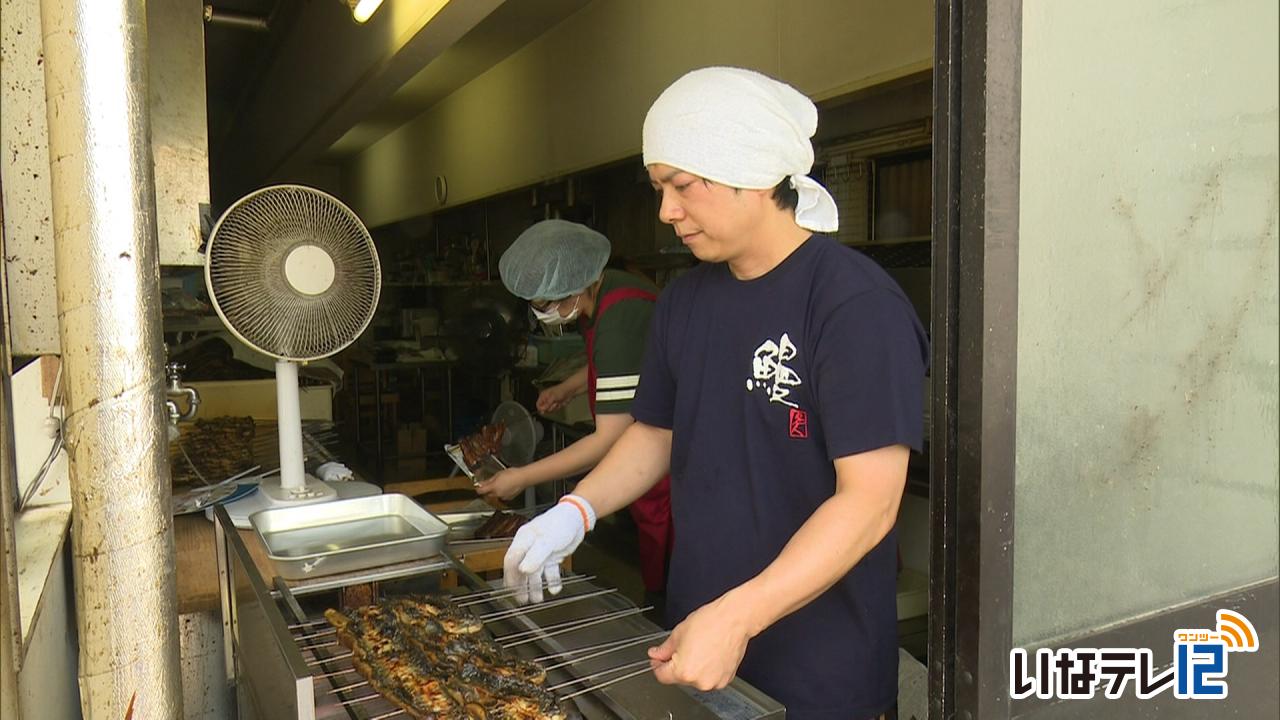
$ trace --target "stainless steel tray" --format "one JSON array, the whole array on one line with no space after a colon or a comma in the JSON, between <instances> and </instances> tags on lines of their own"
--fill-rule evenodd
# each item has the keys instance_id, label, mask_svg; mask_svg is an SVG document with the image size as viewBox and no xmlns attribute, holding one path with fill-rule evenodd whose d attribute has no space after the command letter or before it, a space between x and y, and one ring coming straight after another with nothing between
<instances>
[{"instance_id":1,"label":"stainless steel tray","mask_svg":"<svg viewBox=\"0 0 1280 720\"><path fill-rule=\"evenodd\" d=\"M286 580L302 580L317 576L343 573L413 560L439 554L444 545L449 526L403 494L384 494L316 504L264 510L250 516L250 521L278 574Z\"/></svg>"},{"instance_id":2,"label":"stainless steel tray","mask_svg":"<svg viewBox=\"0 0 1280 720\"><path fill-rule=\"evenodd\" d=\"M475 539L475 531L481 527L491 516L496 510L491 507L486 509L453 510L438 513L437 517L448 525L449 529L447 539L450 544L470 542L474 543L504 541L512 538L497 538ZM522 508L506 508L505 512L521 515L530 518L550 508L553 504L543 504L532 507Z\"/></svg>"},{"instance_id":3,"label":"stainless steel tray","mask_svg":"<svg viewBox=\"0 0 1280 720\"><path fill-rule=\"evenodd\" d=\"M448 511L439 513L438 517L448 525L448 531L447 538L449 542L473 540L475 531L488 520L494 511L491 507L484 510Z\"/></svg>"}]
</instances>

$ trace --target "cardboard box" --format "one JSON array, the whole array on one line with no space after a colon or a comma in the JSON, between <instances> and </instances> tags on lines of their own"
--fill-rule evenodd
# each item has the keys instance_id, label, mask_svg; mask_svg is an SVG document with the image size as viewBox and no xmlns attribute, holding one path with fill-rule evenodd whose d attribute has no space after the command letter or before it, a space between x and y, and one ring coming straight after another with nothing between
<instances>
[{"instance_id":1,"label":"cardboard box","mask_svg":"<svg viewBox=\"0 0 1280 720\"><path fill-rule=\"evenodd\" d=\"M397 438L396 449L397 455L402 456L416 454L424 454L427 450L427 432L425 426L420 423L401 423L397 429Z\"/></svg>"}]
</instances>

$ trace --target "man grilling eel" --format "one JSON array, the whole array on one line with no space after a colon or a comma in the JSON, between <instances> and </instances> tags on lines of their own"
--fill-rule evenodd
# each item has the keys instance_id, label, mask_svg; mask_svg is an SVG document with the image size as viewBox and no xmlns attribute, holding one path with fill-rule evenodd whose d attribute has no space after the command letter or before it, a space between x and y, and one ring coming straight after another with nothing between
<instances>
[{"instance_id":1,"label":"man grilling eel","mask_svg":"<svg viewBox=\"0 0 1280 720\"><path fill-rule=\"evenodd\" d=\"M636 419L572 495L519 530L505 561L505 581L537 597L543 576L576 547L599 515L616 511L670 472L676 544L670 563L667 611L677 624L667 640L648 652L657 680L709 689L728 685L735 673L785 704L791 720L859 720L894 716L897 675L895 520L906 477L909 449L922 447L922 385L928 353L927 340L910 303L888 275L866 257L821 234L838 228L835 203L809 173L817 114L812 102L789 86L755 72L733 68L703 68L681 77L655 100L643 124L643 154L652 185L661 197L659 215L703 263L666 287L657 304L632 415Z\"/></svg>"}]
</instances>

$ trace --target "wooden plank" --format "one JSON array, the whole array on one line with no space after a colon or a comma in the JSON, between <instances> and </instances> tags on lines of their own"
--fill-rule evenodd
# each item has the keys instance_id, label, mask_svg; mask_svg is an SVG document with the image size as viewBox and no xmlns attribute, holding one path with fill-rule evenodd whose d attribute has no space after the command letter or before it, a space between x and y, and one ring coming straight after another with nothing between
<instances>
[{"instance_id":1,"label":"wooden plank","mask_svg":"<svg viewBox=\"0 0 1280 720\"><path fill-rule=\"evenodd\" d=\"M40 356L41 388L42 396L46 401L50 399L56 391L55 384L61 363L59 356L50 355Z\"/></svg>"},{"instance_id":2,"label":"wooden plank","mask_svg":"<svg viewBox=\"0 0 1280 720\"><path fill-rule=\"evenodd\" d=\"M390 483L383 488L386 493L401 493L412 497L428 493L463 489L470 490L474 488L472 481L464 475L453 476L455 477L436 478ZM433 509L435 505L428 505L428 509Z\"/></svg>"},{"instance_id":3,"label":"wooden plank","mask_svg":"<svg viewBox=\"0 0 1280 720\"><path fill-rule=\"evenodd\" d=\"M201 513L174 517L174 535L176 562L176 578L179 614L220 609L217 565L213 524ZM254 532L250 530L239 530L240 535L263 578L272 578L276 572Z\"/></svg>"},{"instance_id":4,"label":"wooden plank","mask_svg":"<svg viewBox=\"0 0 1280 720\"><path fill-rule=\"evenodd\" d=\"M277 405L274 379L260 379L256 380L202 381L183 383L194 388L200 393L202 403L199 417L206 418L225 416L250 416L259 420L275 420L277 416ZM299 387L300 410L302 419L332 421L332 388L327 385Z\"/></svg>"}]
</instances>

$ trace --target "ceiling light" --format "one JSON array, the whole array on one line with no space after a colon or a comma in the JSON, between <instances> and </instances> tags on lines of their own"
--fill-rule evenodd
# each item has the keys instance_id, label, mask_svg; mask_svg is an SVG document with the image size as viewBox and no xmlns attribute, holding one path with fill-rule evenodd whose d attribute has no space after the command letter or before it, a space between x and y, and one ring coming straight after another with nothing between
<instances>
[{"instance_id":1,"label":"ceiling light","mask_svg":"<svg viewBox=\"0 0 1280 720\"><path fill-rule=\"evenodd\" d=\"M384 0L346 0L351 10L353 18L357 23L365 23L379 8Z\"/></svg>"}]
</instances>

